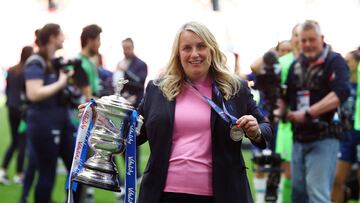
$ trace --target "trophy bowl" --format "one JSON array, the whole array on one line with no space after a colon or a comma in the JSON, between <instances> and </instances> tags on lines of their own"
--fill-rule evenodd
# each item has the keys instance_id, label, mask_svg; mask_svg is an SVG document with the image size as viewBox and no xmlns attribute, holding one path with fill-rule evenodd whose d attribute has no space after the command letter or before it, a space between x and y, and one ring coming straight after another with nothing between
<instances>
[{"instance_id":1,"label":"trophy bowl","mask_svg":"<svg viewBox=\"0 0 360 203\"><path fill-rule=\"evenodd\" d=\"M123 153L126 147L126 140L129 127L131 114L135 109L125 98L121 97L120 92L123 85L128 81L121 80L118 85L117 90L115 95L105 96L97 100L95 124L91 132L88 142L89 145L93 154L84 164L83 170L79 172L78 176L74 178L74 181L99 188L113 191L120 192L120 183L119 174L115 163L113 157L115 155ZM139 115L137 122L136 134L139 134L141 126L143 123L143 118Z\"/></svg>"}]
</instances>

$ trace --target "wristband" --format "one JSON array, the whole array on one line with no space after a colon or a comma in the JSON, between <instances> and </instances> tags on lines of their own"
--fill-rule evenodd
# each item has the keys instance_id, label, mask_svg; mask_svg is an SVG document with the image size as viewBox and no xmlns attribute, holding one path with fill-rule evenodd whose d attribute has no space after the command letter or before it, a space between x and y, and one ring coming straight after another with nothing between
<instances>
[{"instance_id":1,"label":"wristband","mask_svg":"<svg viewBox=\"0 0 360 203\"><path fill-rule=\"evenodd\" d=\"M260 128L258 128L258 130L255 136L254 137L250 137L250 139L254 141L258 141L262 134Z\"/></svg>"}]
</instances>

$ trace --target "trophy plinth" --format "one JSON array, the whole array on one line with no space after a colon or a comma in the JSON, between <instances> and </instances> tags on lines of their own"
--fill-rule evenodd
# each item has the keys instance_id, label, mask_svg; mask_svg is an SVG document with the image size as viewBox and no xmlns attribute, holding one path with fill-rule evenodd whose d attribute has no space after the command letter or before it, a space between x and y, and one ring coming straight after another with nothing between
<instances>
[{"instance_id":1,"label":"trophy plinth","mask_svg":"<svg viewBox=\"0 0 360 203\"><path fill-rule=\"evenodd\" d=\"M96 110L96 119L94 127L91 132L88 143L94 154L86 161L82 170L74 180L75 181L88 185L99 188L113 191L120 192L120 187L119 174L115 163L112 156L123 153L126 147L126 138L130 124L130 117L135 108L124 98L119 95L123 85L128 81L121 80L118 84L117 90L115 95L106 96L102 97L96 101L97 105ZM143 123L143 119L140 115L137 120L137 126L136 133L139 134L141 126Z\"/></svg>"}]
</instances>

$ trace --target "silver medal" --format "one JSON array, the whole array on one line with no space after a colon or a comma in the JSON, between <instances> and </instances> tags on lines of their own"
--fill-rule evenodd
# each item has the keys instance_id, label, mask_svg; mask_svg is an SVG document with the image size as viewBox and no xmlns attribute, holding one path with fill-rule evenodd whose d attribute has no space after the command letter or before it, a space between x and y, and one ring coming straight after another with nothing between
<instances>
[{"instance_id":1,"label":"silver medal","mask_svg":"<svg viewBox=\"0 0 360 203\"><path fill-rule=\"evenodd\" d=\"M243 138L245 133L244 133L243 129L238 127L235 124L233 127L232 125L230 132L230 136L232 140L238 142L236 141L241 141Z\"/></svg>"}]
</instances>

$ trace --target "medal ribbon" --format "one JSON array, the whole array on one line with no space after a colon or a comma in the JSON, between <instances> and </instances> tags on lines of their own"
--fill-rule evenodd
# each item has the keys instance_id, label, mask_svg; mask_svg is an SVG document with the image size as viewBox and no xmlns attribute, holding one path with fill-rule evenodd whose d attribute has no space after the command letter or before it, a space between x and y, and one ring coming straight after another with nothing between
<instances>
[{"instance_id":1,"label":"medal ribbon","mask_svg":"<svg viewBox=\"0 0 360 203\"><path fill-rule=\"evenodd\" d=\"M78 173L82 170L85 160L88 146L88 139L90 135L91 130L94 126L95 120L93 117L94 111L93 113L92 107L97 105L94 99L91 99L87 104L81 117L80 124L77 131L76 142L73 158L71 169L67 181L66 185L66 189L68 189L68 203L74 202L73 201L73 192L71 191L76 191L77 185L78 183L74 181L74 183L72 180L77 177Z\"/></svg>"},{"instance_id":2,"label":"medal ribbon","mask_svg":"<svg viewBox=\"0 0 360 203\"><path fill-rule=\"evenodd\" d=\"M231 124L232 125L236 125L236 123L237 119L233 116L230 114L229 114L223 101L222 102L223 106L223 110L208 97L202 94L201 93L187 78L186 82L191 86L193 90L195 90L196 95L197 95L210 105L221 118L226 122ZM214 86L213 84L214 88L219 92L220 92L217 87L215 83Z\"/></svg>"},{"instance_id":3,"label":"medal ribbon","mask_svg":"<svg viewBox=\"0 0 360 203\"><path fill-rule=\"evenodd\" d=\"M136 175L137 171L136 160L136 132L138 113L137 111L133 111L130 118L130 127L128 132L125 156L126 173L125 176L125 202L128 203L135 203L136 201Z\"/></svg>"}]
</instances>

